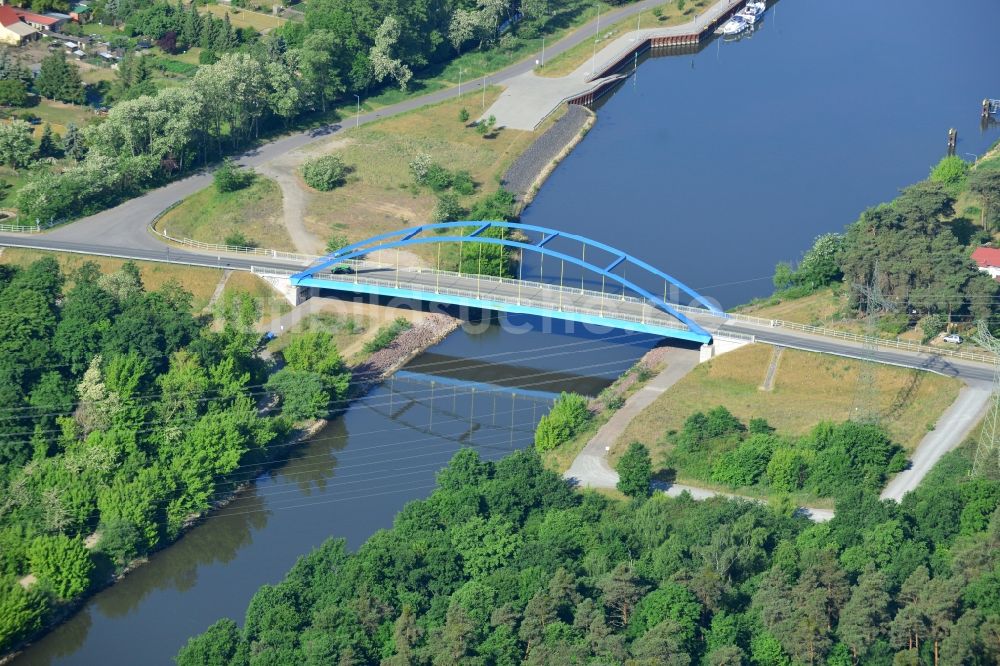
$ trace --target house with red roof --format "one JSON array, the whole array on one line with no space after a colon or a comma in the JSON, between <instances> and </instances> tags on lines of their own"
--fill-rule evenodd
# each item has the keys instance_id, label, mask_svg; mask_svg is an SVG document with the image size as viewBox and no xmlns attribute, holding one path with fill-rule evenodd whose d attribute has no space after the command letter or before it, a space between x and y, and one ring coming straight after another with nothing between
<instances>
[{"instance_id":1,"label":"house with red roof","mask_svg":"<svg viewBox=\"0 0 1000 666\"><path fill-rule=\"evenodd\" d=\"M979 270L987 273L995 279L1000 279L1000 249L985 247L978 247L972 254L972 259L977 263Z\"/></svg>"},{"instance_id":2,"label":"house with red roof","mask_svg":"<svg viewBox=\"0 0 1000 666\"><path fill-rule=\"evenodd\" d=\"M14 7L10 7L14 12L23 22L36 29L42 31L58 31L69 17L63 18L55 16L37 13L22 8Z\"/></svg>"},{"instance_id":3,"label":"house with red roof","mask_svg":"<svg viewBox=\"0 0 1000 666\"><path fill-rule=\"evenodd\" d=\"M8 45L17 46L28 40L32 39L38 36L37 30L28 24L22 21L21 19L12 7L3 4L0 8L0 43Z\"/></svg>"}]
</instances>

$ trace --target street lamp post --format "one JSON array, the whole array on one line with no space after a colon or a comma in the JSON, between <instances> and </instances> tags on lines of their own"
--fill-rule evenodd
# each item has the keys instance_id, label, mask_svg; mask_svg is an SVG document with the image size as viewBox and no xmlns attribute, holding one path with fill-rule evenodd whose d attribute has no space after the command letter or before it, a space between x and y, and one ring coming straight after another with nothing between
<instances>
[{"instance_id":1,"label":"street lamp post","mask_svg":"<svg viewBox=\"0 0 1000 666\"><path fill-rule=\"evenodd\" d=\"M483 78L482 93L482 108L485 109L485 97L487 81L487 77L485 74Z\"/></svg>"},{"instance_id":2,"label":"street lamp post","mask_svg":"<svg viewBox=\"0 0 1000 666\"><path fill-rule=\"evenodd\" d=\"M356 123L356 127L359 127L360 121L360 97L358 94L354 94L357 100Z\"/></svg>"},{"instance_id":3,"label":"street lamp post","mask_svg":"<svg viewBox=\"0 0 1000 666\"><path fill-rule=\"evenodd\" d=\"M542 42L541 65L544 66L545 62L545 37L543 34L542 41Z\"/></svg>"},{"instance_id":4,"label":"street lamp post","mask_svg":"<svg viewBox=\"0 0 1000 666\"><path fill-rule=\"evenodd\" d=\"M597 44L599 40L600 22L600 6L601 5L597 4L597 22L595 32L594 44L593 51L592 70L591 72L592 76L596 76L596 50Z\"/></svg>"},{"instance_id":5,"label":"street lamp post","mask_svg":"<svg viewBox=\"0 0 1000 666\"><path fill-rule=\"evenodd\" d=\"M463 68L460 68L459 71L458 92L458 96L461 97L462 84L462 80Z\"/></svg>"}]
</instances>

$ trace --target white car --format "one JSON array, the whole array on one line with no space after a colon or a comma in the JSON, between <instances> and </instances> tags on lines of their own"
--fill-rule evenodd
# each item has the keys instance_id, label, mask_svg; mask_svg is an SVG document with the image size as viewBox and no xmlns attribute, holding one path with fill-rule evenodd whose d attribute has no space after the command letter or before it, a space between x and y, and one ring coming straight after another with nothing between
<instances>
[{"instance_id":1,"label":"white car","mask_svg":"<svg viewBox=\"0 0 1000 666\"><path fill-rule=\"evenodd\" d=\"M947 343L959 344L962 343L962 339L959 335L955 334L951 334L944 336L943 341Z\"/></svg>"}]
</instances>

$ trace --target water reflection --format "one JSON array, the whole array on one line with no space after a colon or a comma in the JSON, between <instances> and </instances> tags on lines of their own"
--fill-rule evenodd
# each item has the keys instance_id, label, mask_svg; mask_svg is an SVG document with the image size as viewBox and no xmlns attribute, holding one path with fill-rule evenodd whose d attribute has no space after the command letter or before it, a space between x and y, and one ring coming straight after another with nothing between
<instances>
[{"instance_id":1,"label":"water reflection","mask_svg":"<svg viewBox=\"0 0 1000 666\"><path fill-rule=\"evenodd\" d=\"M461 358L455 354L462 349L473 352L480 347L464 333L454 335L429 354L415 360L407 371L378 387L298 449L289 449L281 466L259 477L252 487L120 583L96 595L73 618L26 651L18 664L112 664L167 663L187 638L225 615L240 620L252 594L260 585L279 581L298 557L331 536L346 537L349 547L357 547L376 529L387 527L406 501L425 496L433 486L435 474L461 446L475 446L484 459L496 460L532 442L535 423L549 408L555 394L530 385L538 381L559 391L578 381L594 387L604 386L608 380L547 369L544 348L555 343L551 337L536 334L514 337L484 331L493 348L489 355L512 362L495 366L487 359ZM627 364L644 348L628 346L613 355L618 365ZM565 338L561 342L595 349L599 341Z\"/></svg>"}]
</instances>

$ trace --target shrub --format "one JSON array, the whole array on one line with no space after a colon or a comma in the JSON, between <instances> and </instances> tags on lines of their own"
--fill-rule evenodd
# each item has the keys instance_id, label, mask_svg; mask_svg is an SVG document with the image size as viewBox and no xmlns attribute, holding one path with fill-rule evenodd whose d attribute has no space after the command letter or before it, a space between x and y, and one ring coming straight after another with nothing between
<instances>
[{"instance_id":1,"label":"shrub","mask_svg":"<svg viewBox=\"0 0 1000 666\"><path fill-rule=\"evenodd\" d=\"M626 452L617 463L616 470L620 476L616 487L621 492L628 496L637 498L642 497L647 497L651 494L652 468L650 456L647 448L639 442L632 442Z\"/></svg>"},{"instance_id":2,"label":"shrub","mask_svg":"<svg viewBox=\"0 0 1000 666\"><path fill-rule=\"evenodd\" d=\"M460 122L465 123L469 120L470 115L468 110L464 107L458 112L458 118Z\"/></svg>"},{"instance_id":3,"label":"shrub","mask_svg":"<svg viewBox=\"0 0 1000 666\"><path fill-rule=\"evenodd\" d=\"M227 158L215 172L213 176L213 181L217 191L221 193L225 193L239 190L247 187L254 181L254 172L242 169L231 160Z\"/></svg>"},{"instance_id":4,"label":"shrub","mask_svg":"<svg viewBox=\"0 0 1000 666\"><path fill-rule=\"evenodd\" d=\"M909 326L909 317L905 314L900 313L898 314L893 314L881 317L878 322L878 330L892 336L898 336L907 330Z\"/></svg>"},{"instance_id":5,"label":"shrub","mask_svg":"<svg viewBox=\"0 0 1000 666\"><path fill-rule=\"evenodd\" d=\"M256 242L248 238L241 231L235 231L224 237L224 244L230 246L239 247L254 248L258 246Z\"/></svg>"},{"instance_id":6,"label":"shrub","mask_svg":"<svg viewBox=\"0 0 1000 666\"><path fill-rule=\"evenodd\" d=\"M86 591L90 584L90 575L93 569L93 562L81 539L74 539L61 535L36 537L30 547L28 554L32 573L58 598L64 600L72 599Z\"/></svg>"},{"instance_id":7,"label":"shrub","mask_svg":"<svg viewBox=\"0 0 1000 666\"><path fill-rule=\"evenodd\" d=\"M947 317L942 314L934 314L926 316L920 321L919 326L923 334L923 342L927 342L944 331L947 325Z\"/></svg>"},{"instance_id":8,"label":"shrub","mask_svg":"<svg viewBox=\"0 0 1000 666\"><path fill-rule=\"evenodd\" d=\"M555 402L550 412L541 418L536 429L535 438L536 449L540 452L551 450L566 442L583 429L592 416L587 408L587 401L584 397L577 394L563 392Z\"/></svg>"},{"instance_id":9,"label":"shrub","mask_svg":"<svg viewBox=\"0 0 1000 666\"><path fill-rule=\"evenodd\" d=\"M756 434L751 436L735 449L722 455L713 466L711 476L713 481L734 487L749 486L755 484L765 474L775 445L775 437L765 434Z\"/></svg>"},{"instance_id":10,"label":"shrub","mask_svg":"<svg viewBox=\"0 0 1000 666\"><path fill-rule=\"evenodd\" d=\"M454 221L460 219L464 211L459 204L456 196L452 194L446 193L438 196L438 203L434 215L435 222Z\"/></svg>"},{"instance_id":11,"label":"shrub","mask_svg":"<svg viewBox=\"0 0 1000 666\"><path fill-rule=\"evenodd\" d=\"M432 190L440 192L449 188L452 184L452 174L446 169L435 163L431 163L428 168L424 179L424 183L431 187Z\"/></svg>"},{"instance_id":12,"label":"shrub","mask_svg":"<svg viewBox=\"0 0 1000 666\"><path fill-rule=\"evenodd\" d=\"M343 184L348 170L339 155L327 155L309 161L304 164L301 171L304 180L309 186L321 191L329 191Z\"/></svg>"},{"instance_id":13,"label":"shrub","mask_svg":"<svg viewBox=\"0 0 1000 666\"><path fill-rule=\"evenodd\" d=\"M428 154L421 153L416 156L409 164L408 166L416 184L421 185L425 183L428 172L433 163L431 158Z\"/></svg>"},{"instance_id":14,"label":"shrub","mask_svg":"<svg viewBox=\"0 0 1000 666\"><path fill-rule=\"evenodd\" d=\"M930 177L932 181L940 183L951 188L960 188L965 181L970 167L966 161L956 156L946 156L940 160L936 166L931 170Z\"/></svg>"},{"instance_id":15,"label":"shrub","mask_svg":"<svg viewBox=\"0 0 1000 666\"><path fill-rule=\"evenodd\" d=\"M338 233L335 233L330 236L326 244L325 249L326 253L333 253L350 244L346 235Z\"/></svg>"},{"instance_id":16,"label":"shrub","mask_svg":"<svg viewBox=\"0 0 1000 666\"><path fill-rule=\"evenodd\" d=\"M469 172L462 170L454 173L452 177L452 188L458 193L462 195L470 195L474 193L475 189L475 184Z\"/></svg>"},{"instance_id":17,"label":"shrub","mask_svg":"<svg viewBox=\"0 0 1000 666\"><path fill-rule=\"evenodd\" d=\"M215 63L218 59L214 51L209 49L203 49L199 55L199 64L204 65L210 65Z\"/></svg>"},{"instance_id":18,"label":"shrub","mask_svg":"<svg viewBox=\"0 0 1000 666\"><path fill-rule=\"evenodd\" d=\"M401 333L412 328L412 324L404 318L400 317L387 326L380 328L373 339L364 344L363 349L366 353L373 353L389 346Z\"/></svg>"}]
</instances>

